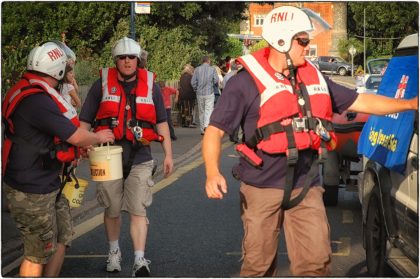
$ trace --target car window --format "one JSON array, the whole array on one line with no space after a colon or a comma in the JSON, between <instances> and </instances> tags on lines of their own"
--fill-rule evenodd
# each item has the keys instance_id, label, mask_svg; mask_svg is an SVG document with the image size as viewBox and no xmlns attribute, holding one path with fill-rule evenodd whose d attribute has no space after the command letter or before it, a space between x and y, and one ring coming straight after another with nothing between
<instances>
[{"instance_id":1,"label":"car window","mask_svg":"<svg viewBox=\"0 0 420 279\"><path fill-rule=\"evenodd\" d=\"M323 62L328 62L330 58L331 57L320 57L319 60Z\"/></svg>"},{"instance_id":2,"label":"car window","mask_svg":"<svg viewBox=\"0 0 420 279\"><path fill-rule=\"evenodd\" d=\"M366 84L366 86L364 86L368 89L373 89L377 90L379 86L382 79L382 76L371 76L367 79Z\"/></svg>"},{"instance_id":3,"label":"car window","mask_svg":"<svg viewBox=\"0 0 420 279\"><path fill-rule=\"evenodd\" d=\"M342 63L346 63L344 59L343 61L343 59L339 57L335 57L335 60L338 62Z\"/></svg>"}]
</instances>

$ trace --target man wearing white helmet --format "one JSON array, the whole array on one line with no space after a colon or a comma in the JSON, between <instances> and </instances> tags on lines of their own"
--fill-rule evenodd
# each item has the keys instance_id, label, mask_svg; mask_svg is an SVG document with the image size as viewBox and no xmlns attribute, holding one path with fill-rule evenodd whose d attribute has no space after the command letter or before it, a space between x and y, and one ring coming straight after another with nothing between
<instances>
[{"instance_id":1,"label":"man wearing white helmet","mask_svg":"<svg viewBox=\"0 0 420 279\"><path fill-rule=\"evenodd\" d=\"M280 229L284 227L291 274L295 276L330 276L331 251L328 222L322 198L323 191L318 172L318 164L324 160L327 151L335 148L335 137L331 122L333 112L341 113L346 110L383 115L390 113L418 109L417 98L411 100L391 99L376 95L360 94L337 84L322 75L315 66L306 60L311 35L327 24L310 10L287 6L272 9L264 21L262 36L270 45L266 48L238 59L244 68L229 80L211 117L210 124L205 133L203 141L203 156L206 168L206 195L212 199L222 199L227 192L226 180L220 172L218 164L224 132L231 134L240 125L244 133L242 143L235 146L241 157L233 173L241 182L241 215L244 227L242 276L278 276L276 265Z\"/></svg>"},{"instance_id":2,"label":"man wearing white helmet","mask_svg":"<svg viewBox=\"0 0 420 279\"><path fill-rule=\"evenodd\" d=\"M5 125L5 139L2 151L3 170L2 168L3 188L11 213L23 238L24 252L19 274L23 277L55 277L59 275L64 258L65 247L69 245L73 234L69 204L65 197L61 193L62 184L59 176L61 169L74 162L80 155L76 146L86 146L113 141L114 137L110 129L94 133L79 128L79 122L75 109L65 101L57 91L57 86L64 76L67 62L66 49L56 42L48 42L34 48L28 56L27 71L17 83L7 92L2 105L2 114Z\"/></svg>"},{"instance_id":3,"label":"man wearing white helmet","mask_svg":"<svg viewBox=\"0 0 420 279\"><path fill-rule=\"evenodd\" d=\"M144 69L144 65L140 65L142 52L138 43L132 39L125 37L116 42L112 50L112 54L116 67L102 69L100 79L93 84L88 94L80 114L81 124L83 128L99 130L106 128L112 128L116 139L116 144L123 147L123 179L98 183L97 192L98 201L105 209L104 222L109 243L109 255L106 268L108 272L121 272L121 252L119 246L119 241L121 221L121 211L127 211L130 215L130 231L135 257L131 276L141 277L150 275L149 261L144 256L149 219L147 219L146 209L152 202L151 186L153 186L152 171L154 166L151 153L150 142L155 141L161 142L165 155L163 165L164 175L168 176L172 171L173 167L171 144L165 109L159 89L154 82L154 74Z\"/></svg>"}]
</instances>

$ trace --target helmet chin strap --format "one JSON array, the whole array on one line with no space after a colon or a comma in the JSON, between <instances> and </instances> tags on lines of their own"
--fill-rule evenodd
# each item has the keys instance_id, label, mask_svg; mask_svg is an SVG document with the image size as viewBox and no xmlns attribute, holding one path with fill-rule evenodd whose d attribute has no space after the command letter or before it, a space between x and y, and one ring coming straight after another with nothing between
<instances>
[{"instance_id":1,"label":"helmet chin strap","mask_svg":"<svg viewBox=\"0 0 420 279\"><path fill-rule=\"evenodd\" d=\"M286 57L286 61L289 72L289 78L290 82L294 89L295 87L296 89L296 68L293 64L293 62L288 52L285 53Z\"/></svg>"},{"instance_id":2,"label":"helmet chin strap","mask_svg":"<svg viewBox=\"0 0 420 279\"><path fill-rule=\"evenodd\" d=\"M58 80L57 85L56 84L55 89L59 92L61 92L64 84L64 79L60 79L62 80Z\"/></svg>"}]
</instances>

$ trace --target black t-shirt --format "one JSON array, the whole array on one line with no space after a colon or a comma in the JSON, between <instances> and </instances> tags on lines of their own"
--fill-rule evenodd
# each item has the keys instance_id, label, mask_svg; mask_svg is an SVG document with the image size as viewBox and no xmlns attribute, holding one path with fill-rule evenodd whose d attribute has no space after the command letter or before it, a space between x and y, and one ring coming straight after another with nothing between
<instances>
[{"instance_id":1,"label":"black t-shirt","mask_svg":"<svg viewBox=\"0 0 420 279\"><path fill-rule=\"evenodd\" d=\"M62 141L66 141L77 129L69 119L65 118L54 101L46 93L31 95L23 99L17 107L11 118L14 124L15 131L15 135L21 138L34 146L45 148L51 146L53 141L53 136L58 136ZM22 192L42 194L49 193L60 188L60 181L59 177L61 166L58 162L44 161L40 155L20 144L13 144L10 153L6 171L5 170L4 182L10 186Z\"/></svg>"},{"instance_id":2,"label":"black t-shirt","mask_svg":"<svg viewBox=\"0 0 420 279\"><path fill-rule=\"evenodd\" d=\"M101 79L98 79L92 86L89 91L86 99L83 105L79 118L82 121L93 125L102 97L102 90ZM156 122L161 123L167 121L166 111L164 105L163 98L158 85L154 83L152 97L156 112ZM133 164L138 164L152 160L150 145L137 150L133 160ZM115 145L120 145L123 149L123 161L124 165L128 161L132 148L132 143L125 139L123 139L115 142ZM135 86L136 81L128 82L122 82L120 81L125 93L129 94Z\"/></svg>"},{"instance_id":3,"label":"black t-shirt","mask_svg":"<svg viewBox=\"0 0 420 279\"><path fill-rule=\"evenodd\" d=\"M224 89L223 93L219 99L211 116L210 121L210 125L214 126L224 131L231 135L237 127L241 126L245 136L245 141L254 135L259 117L260 99L260 95L254 81L248 72L244 70L231 78ZM258 169L252 166L241 157L238 164L235 168L243 182L259 187L280 188L284 188L287 165L287 158L283 155L270 155L259 150L255 153L262 159L264 163L262 168ZM337 84L325 77L328 85L332 102L333 111L339 113L343 112L354 102L357 97L356 91ZM309 150L299 151L299 158L295 170L295 176L294 187L302 187L303 183L312 163L312 157L313 151ZM320 185L319 175L317 175L310 185Z\"/></svg>"}]
</instances>

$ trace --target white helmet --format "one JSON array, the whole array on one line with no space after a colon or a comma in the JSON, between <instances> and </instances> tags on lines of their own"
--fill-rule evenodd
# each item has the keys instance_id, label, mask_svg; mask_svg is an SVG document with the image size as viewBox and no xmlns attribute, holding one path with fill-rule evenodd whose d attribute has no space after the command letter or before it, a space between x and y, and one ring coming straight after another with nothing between
<instances>
[{"instance_id":1,"label":"white helmet","mask_svg":"<svg viewBox=\"0 0 420 279\"><path fill-rule=\"evenodd\" d=\"M55 40L51 42L53 42L57 44L65 53L67 57L68 61L67 60L68 64L74 64L76 61L76 56L74 52L64 43L60 41Z\"/></svg>"},{"instance_id":2,"label":"white helmet","mask_svg":"<svg viewBox=\"0 0 420 279\"><path fill-rule=\"evenodd\" d=\"M67 61L67 56L64 51L57 43L52 42L48 42L43 44L32 49L28 57L27 66L27 70L31 70L46 74L58 80L64 79L65 72Z\"/></svg>"},{"instance_id":3,"label":"white helmet","mask_svg":"<svg viewBox=\"0 0 420 279\"><path fill-rule=\"evenodd\" d=\"M274 9L265 17L262 29L262 37L273 47L277 50L284 53L290 50L292 40L295 35L301 32L308 32L312 37L315 36L314 31L318 33L330 28L330 26L321 18L316 14L310 10L305 8L301 9L293 6L283 6Z\"/></svg>"},{"instance_id":4,"label":"white helmet","mask_svg":"<svg viewBox=\"0 0 420 279\"><path fill-rule=\"evenodd\" d=\"M139 44L134 40L130 38L126 37L123 37L123 38L117 41L112 50L112 56L114 60L119 56L122 55L134 55L140 59L141 48Z\"/></svg>"}]
</instances>

